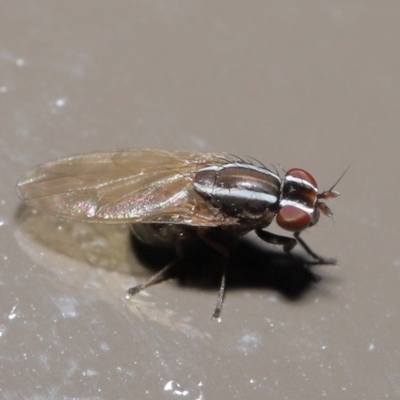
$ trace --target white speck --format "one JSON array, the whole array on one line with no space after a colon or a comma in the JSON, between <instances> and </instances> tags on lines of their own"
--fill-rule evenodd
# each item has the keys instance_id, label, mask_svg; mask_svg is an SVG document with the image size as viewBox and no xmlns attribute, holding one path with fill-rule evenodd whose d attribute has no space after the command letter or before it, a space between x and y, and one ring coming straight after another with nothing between
<instances>
[{"instance_id":1,"label":"white speck","mask_svg":"<svg viewBox=\"0 0 400 400\"><path fill-rule=\"evenodd\" d=\"M4 255L3 258L3 260L7 261L8 260L8 256L6 255Z\"/></svg>"},{"instance_id":2,"label":"white speck","mask_svg":"<svg viewBox=\"0 0 400 400\"><path fill-rule=\"evenodd\" d=\"M0 89L0 93L7 93L8 92L8 88L5 86L1 86Z\"/></svg>"},{"instance_id":3,"label":"white speck","mask_svg":"<svg viewBox=\"0 0 400 400\"><path fill-rule=\"evenodd\" d=\"M171 391L176 395L186 396L190 393L186 390L182 391L183 390L179 390L180 386L179 383L178 383L173 380L172 380L168 382L167 383L164 387L164 390L167 391Z\"/></svg>"},{"instance_id":4,"label":"white speck","mask_svg":"<svg viewBox=\"0 0 400 400\"><path fill-rule=\"evenodd\" d=\"M62 107L66 105L67 101L67 99L65 98L59 98L61 99L57 99L55 103L57 107Z\"/></svg>"},{"instance_id":5,"label":"white speck","mask_svg":"<svg viewBox=\"0 0 400 400\"><path fill-rule=\"evenodd\" d=\"M16 64L16 65L20 67L25 65L26 63L24 59L20 58L19 58L15 60Z\"/></svg>"},{"instance_id":6,"label":"white speck","mask_svg":"<svg viewBox=\"0 0 400 400\"><path fill-rule=\"evenodd\" d=\"M0 221L0 227L4 226L5 225L5 221L1 220Z\"/></svg>"},{"instance_id":7,"label":"white speck","mask_svg":"<svg viewBox=\"0 0 400 400\"><path fill-rule=\"evenodd\" d=\"M245 354L254 352L258 346L260 342L258 335L254 334L245 334L241 337L239 341L238 349Z\"/></svg>"},{"instance_id":8,"label":"white speck","mask_svg":"<svg viewBox=\"0 0 400 400\"><path fill-rule=\"evenodd\" d=\"M100 374L98 372L94 370L89 369L85 371L81 374L83 375L86 376L95 376Z\"/></svg>"},{"instance_id":9,"label":"white speck","mask_svg":"<svg viewBox=\"0 0 400 400\"><path fill-rule=\"evenodd\" d=\"M368 348L369 351L373 351L375 349L375 345L371 343Z\"/></svg>"},{"instance_id":10,"label":"white speck","mask_svg":"<svg viewBox=\"0 0 400 400\"><path fill-rule=\"evenodd\" d=\"M50 101L50 105L49 103L51 113L54 114L58 113L60 108L64 107L67 104L68 100L68 99L64 97L65 98L60 98Z\"/></svg>"},{"instance_id":11,"label":"white speck","mask_svg":"<svg viewBox=\"0 0 400 400\"><path fill-rule=\"evenodd\" d=\"M6 331L6 329L4 325L0 325L0 337L4 336L3 335Z\"/></svg>"},{"instance_id":12,"label":"white speck","mask_svg":"<svg viewBox=\"0 0 400 400\"><path fill-rule=\"evenodd\" d=\"M60 311L62 316L65 318L73 318L77 317L78 314L76 310L76 302L74 298L64 296L54 300L55 305L57 306Z\"/></svg>"},{"instance_id":13,"label":"white speck","mask_svg":"<svg viewBox=\"0 0 400 400\"><path fill-rule=\"evenodd\" d=\"M101 343L101 344L100 346L103 351L109 351L110 349L109 345L106 343Z\"/></svg>"},{"instance_id":14,"label":"white speck","mask_svg":"<svg viewBox=\"0 0 400 400\"><path fill-rule=\"evenodd\" d=\"M267 318L265 318L270 327L273 328L275 326L274 323L271 319Z\"/></svg>"},{"instance_id":15,"label":"white speck","mask_svg":"<svg viewBox=\"0 0 400 400\"><path fill-rule=\"evenodd\" d=\"M325 345L324 344L321 348L323 349L321 350L324 350L328 347Z\"/></svg>"},{"instance_id":16,"label":"white speck","mask_svg":"<svg viewBox=\"0 0 400 400\"><path fill-rule=\"evenodd\" d=\"M9 319L12 320L16 317L17 313L16 315L16 310L18 306L19 305L14 305L12 309L8 316Z\"/></svg>"}]
</instances>

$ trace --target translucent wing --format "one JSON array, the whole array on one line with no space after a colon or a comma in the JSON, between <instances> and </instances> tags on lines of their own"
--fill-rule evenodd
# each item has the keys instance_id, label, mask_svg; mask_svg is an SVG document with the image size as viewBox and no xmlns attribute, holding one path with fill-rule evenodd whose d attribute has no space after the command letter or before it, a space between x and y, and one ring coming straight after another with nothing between
<instances>
[{"instance_id":1,"label":"translucent wing","mask_svg":"<svg viewBox=\"0 0 400 400\"><path fill-rule=\"evenodd\" d=\"M140 149L127 149L78 155L47 163L37 167L21 178L17 185L18 195L31 206L60 217L90 222L117 223L151 222L168 223L179 223L198 226L230 225L234 222L229 218L225 218L199 196L193 189L193 181L195 174L200 168L211 164L216 165L238 160L233 156L208 153L174 152Z\"/></svg>"}]
</instances>

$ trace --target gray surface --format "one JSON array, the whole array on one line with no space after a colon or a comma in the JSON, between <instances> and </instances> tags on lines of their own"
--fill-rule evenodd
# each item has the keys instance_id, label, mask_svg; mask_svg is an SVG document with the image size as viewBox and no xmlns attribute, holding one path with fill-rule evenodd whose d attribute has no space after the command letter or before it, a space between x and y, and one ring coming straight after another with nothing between
<instances>
[{"instance_id":1,"label":"gray surface","mask_svg":"<svg viewBox=\"0 0 400 400\"><path fill-rule=\"evenodd\" d=\"M0 169L0 310L0 397L6 399L160 399L177 398L200 399L311 399L394 399L400 397L400 315L399 185L400 111L399 2L263 2L123 1L48 2L38 0L26 2L4 2L0 7ZM338 266L315 268L323 279L296 299L287 298L281 291L261 282L257 287L237 282L227 295L221 323L209 320L216 298L216 288L166 282L127 302L123 290L151 274L130 247L127 228L72 224L19 208L14 186L20 175L38 163L78 152L123 147L202 150L246 155L287 168L302 167L314 174L322 189L327 189L351 162L352 166L338 187L343 197L328 202L336 214L334 224L327 217L303 236L323 255L339 257ZM255 255L250 251L242 269L253 272Z\"/></svg>"}]
</instances>

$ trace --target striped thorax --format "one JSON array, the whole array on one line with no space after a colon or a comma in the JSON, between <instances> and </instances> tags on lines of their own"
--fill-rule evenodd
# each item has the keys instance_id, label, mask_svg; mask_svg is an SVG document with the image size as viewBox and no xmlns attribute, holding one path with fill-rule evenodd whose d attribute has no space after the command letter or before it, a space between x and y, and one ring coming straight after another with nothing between
<instances>
[{"instance_id":1,"label":"striped thorax","mask_svg":"<svg viewBox=\"0 0 400 400\"><path fill-rule=\"evenodd\" d=\"M272 211L276 216L276 220L279 226L288 231L299 232L317 223L321 210L325 215L330 215L329 207L318 200L337 196L335 192L328 192L318 193L317 183L311 174L301 169L294 168L287 171L284 178L266 168L245 163L237 162L223 165L208 166L198 171L195 176L194 183L195 190L215 207L227 215L236 217L242 220L255 220L262 219L265 214L269 216Z\"/></svg>"}]
</instances>

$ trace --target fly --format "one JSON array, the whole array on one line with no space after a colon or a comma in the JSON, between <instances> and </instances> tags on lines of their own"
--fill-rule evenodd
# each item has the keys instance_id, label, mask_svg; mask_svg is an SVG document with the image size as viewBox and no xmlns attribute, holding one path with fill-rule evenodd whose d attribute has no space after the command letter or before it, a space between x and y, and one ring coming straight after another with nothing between
<instances>
[{"instance_id":1,"label":"fly","mask_svg":"<svg viewBox=\"0 0 400 400\"><path fill-rule=\"evenodd\" d=\"M334 188L340 179L327 191L319 192L317 184L312 175L302 169L294 168L287 171L283 177L261 165L256 165L233 155L179 151L172 152L142 149L126 149L77 155L46 163L35 168L22 177L17 184L17 190L21 199L31 206L59 217L94 223L131 223L132 232L141 242L158 247L172 247L176 249L177 259L167 265L148 280L128 290L129 297L164 279L168 270L182 257L184 244L199 238L227 259L229 255L229 242L253 230L265 242L282 246L285 251L290 252L298 242L310 256L320 263L332 263L315 254L300 237L301 232L317 223L321 214L333 216L324 201L339 196ZM226 270L226 261L225 265L213 318L219 318L224 298ZM293 237L277 235L266 230L274 219L281 228L293 233Z\"/></svg>"}]
</instances>

